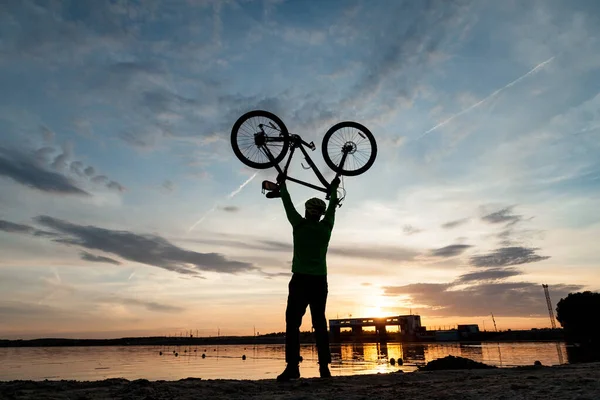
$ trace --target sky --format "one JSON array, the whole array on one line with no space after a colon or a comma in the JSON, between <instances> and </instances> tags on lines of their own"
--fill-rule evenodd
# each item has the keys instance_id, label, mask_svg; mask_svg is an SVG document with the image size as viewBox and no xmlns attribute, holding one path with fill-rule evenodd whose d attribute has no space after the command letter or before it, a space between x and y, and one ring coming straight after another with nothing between
<instances>
[{"instance_id":1,"label":"sky","mask_svg":"<svg viewBox=\"0 0 600 400\"><path fill-rule=\"evenodd\" d=\"M595 1L315 1L249 0L109 1L102 2L14 0L0 6L0 338L67 337L111 337L178 334L190 329L204 336L284 331L287 287L291 274L292 232L279 199L266 199L260 189L262 180L276 178L275 169L254 170L239 162L230 146L231 128L240 115L255 108L274 112L291 131L318 145L311 157L330 180L333 176L321 157L320 143L328 128L341 121L357 121L372 130L378 145L377 160L366 173L342 180L347 195L337 213L328 255L328 318L419 314L428 328L474 323L491 328L493 312L499 330L550 327L542 283L548 284L553 304L571 292L599 289L600 185L600 4ZM291 183L287 187L298 207L319 192ZM291 176L316 182L299 157L292 161ZM301 329L311 328L308 310Z\"/></svg>"}]
</instances>

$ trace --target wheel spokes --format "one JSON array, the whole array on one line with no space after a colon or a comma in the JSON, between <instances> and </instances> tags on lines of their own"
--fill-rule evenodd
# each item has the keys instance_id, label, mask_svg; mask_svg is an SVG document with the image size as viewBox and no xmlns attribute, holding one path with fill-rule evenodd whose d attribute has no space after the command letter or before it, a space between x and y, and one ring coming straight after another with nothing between
<instances>
[{"instance_id":1,"label":"wheel spokes","mask_svg":"<svg viewBox=\"0 0 600 400\"><path fill-rule=\"evenodd\" d=\"M243 122L239 128L236 140L240 152L250 161L263 164L271 161L263 149L258 146L255 141L256 135L263 135L266 137L279 137L283 129L274 121L269 118L259 116L248 118ZM263 146L267 146L274 159L278 157L284 149L284 140L280 141L266 141Z\"/></svg>"},{"instance_id":2,"label":"wheel spokes","mask_svg":"<svg viewBox=\"0 0 600 400\"><path fill-rule=\"evenodd\" d=\"M344 153L344 147L347 146L353 150L348 151L342 168L347 171L355 171L363 167L369 160L373 151L373 147L366 133L357 128L345 126L341 128L333 133L330 137L327 144L327 152L330 156L331 161L339 167Z\"/></svg>"}]
</instances>

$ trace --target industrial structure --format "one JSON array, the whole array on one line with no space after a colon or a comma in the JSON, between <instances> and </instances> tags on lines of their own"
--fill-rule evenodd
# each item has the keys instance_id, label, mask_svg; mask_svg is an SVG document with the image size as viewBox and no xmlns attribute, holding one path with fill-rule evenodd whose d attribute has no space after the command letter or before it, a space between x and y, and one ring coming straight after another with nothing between
<instances>
[{"instance_id":1,"label":"industrial structure","mask_svg":"<svg viewBox=\"0 0 600 400\"><path fill-rule=\"evenodd\" d=\"M355 335L360 335L364 327L375 327L376 334L382 337L386 337L386 326L398 326L398 331L407 336L416 336L416 333L422 330L421 323L421 319L419 315L406 315L402 316L397 316L377 318L355 318L333 319L329 319L329 328L334 340L339 339L342 328L350 328Z\"/></svg>"},{"instance_id":2,"label":"industrial structure","mask_svg":"<svg viewBox=\"0 0 600 400\"><path fill-rule=\"evenodd\" d=\"M552 329L556 329L556 325L555 318L549 292L549 288L547 284L542 284L543 290L544 288L545 297ZM563 356L560 343L557 341L556 346L559 360L559 364L563 364L564 362Z\"/></svg>"},{"instance_id":3,"label":"industrial structure","mask_svg":"<svg viewBox=\"0 0 600 400\"><path fill-rule=\"evenodd\" d=\"M427 330L426 327L421 325L421 315L399 315L399 316L364 318L355 318L329 319L329 328L333 342L341 342L341 330L351 330L351 334L346 336L359 341L368 339L370 335L363 335L363 328L370 327L374 327L377 339L383 342L388 339L388 333L386 327L398 326L397 335L393 332L394 340L411 341L460 341L479 336L480 332L478 324L467 324L459 325L455 328L444 330Z\"/></svg>"},{"instance_id":4,"label":"industrial structure","mask_svg":"<svg viewBox=\"0 0 600 400\"><path fill-rule=\"evenodd\" d=\"M552 329L556 329L555 317L554 314L550 297L548 286L547 284L542 284L542 286L544 290L547 306L551 323L551 325Z\"/></svg>"}]
</instances>

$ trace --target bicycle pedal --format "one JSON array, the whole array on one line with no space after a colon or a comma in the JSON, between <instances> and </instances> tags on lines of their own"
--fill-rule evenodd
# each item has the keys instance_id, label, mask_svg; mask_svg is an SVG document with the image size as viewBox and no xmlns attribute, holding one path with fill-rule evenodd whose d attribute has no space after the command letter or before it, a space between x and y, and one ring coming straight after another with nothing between
<instances>
[{"instance_id":1,"label":"bicycle pedal","mask_svg":"<svg viewBox=\"0 0 600 400\"><path fill-rule=\"evenodd\" d=\"M262 182L262 186L263 194L265 190L269 191L278 190L278 186L276 183L266 180Z\"/></svg>"},{"instance_id":2,"label":"bicycle pedal","mask_svg":"<svg viewBox=\"0 0 600 400\"><path fill-rule=\"evenodd\" d=\"M278 191L271 191L266 194L266 197L271 199L274 198L279 198L281 197L281 193Z\"/></svg>"}]
</instances>

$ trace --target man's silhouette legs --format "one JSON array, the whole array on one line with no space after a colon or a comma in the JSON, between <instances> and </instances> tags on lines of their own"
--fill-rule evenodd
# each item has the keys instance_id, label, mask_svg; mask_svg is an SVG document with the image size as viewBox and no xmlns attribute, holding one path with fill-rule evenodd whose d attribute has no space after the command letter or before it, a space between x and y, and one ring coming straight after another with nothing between
<instances>
[{"instance_id":1,"label":"man's silhouette legs","mask_svg":"<svg viewBox=\"0 0 600 400\"><path fill-rule=\"evenodd\" d=\"M287 380L299 376L298 365L300 361L300 334L299 330L306 308L310 305L311 313L318 353L320 367L322 376L330 375L327 366L331 359L325 313L326 301L328 290L326 276L315 276L295 273L289 284L289 292L286 313L286 361L288 365L284 373L280 375L279 380Z\"/></svg>"},{"instance_id":2,"label":"man's silhouette legs","mask_svg":"<svg viewBox=\"0 0 600 400\"><path fill-rule=\"evenodd\" d=\"M328 286L325 278L314 282L309 290L310 298L309 302L317 349L321 377L331 377L327 364L331 363L331 355L329 345L329 339L325 314L327 294L328 294Z\"/></svg>"}]
</instances>

